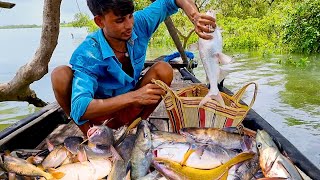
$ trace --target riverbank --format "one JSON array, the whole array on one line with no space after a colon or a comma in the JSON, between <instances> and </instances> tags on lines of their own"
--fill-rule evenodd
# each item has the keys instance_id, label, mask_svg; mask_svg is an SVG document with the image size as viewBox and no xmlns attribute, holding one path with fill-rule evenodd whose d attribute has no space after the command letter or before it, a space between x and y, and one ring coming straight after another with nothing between
<instances>
[{"instance_id":1,"label":"riverbank","mask_svg":"<svg viewBox=\"0 0 320 180\"><path fill-rule=\"evenodd\" d=\"M12 25L0 26L0 29L14 29L29 28L39 28L43 27L41 25L37 25L33 24L34 25ZM61 22L60 27L71 27L69 28L74 27L70 24L72 23L62 23Z\"/></svg>"}]
</instances>

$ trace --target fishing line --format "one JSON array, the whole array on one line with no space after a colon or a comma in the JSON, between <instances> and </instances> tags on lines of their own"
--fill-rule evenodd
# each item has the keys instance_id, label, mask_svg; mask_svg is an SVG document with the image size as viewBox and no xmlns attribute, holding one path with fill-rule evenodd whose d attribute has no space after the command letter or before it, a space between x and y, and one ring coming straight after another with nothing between
<instances>
[{"instance_id":1,"label":"fishing line","mask_svg":"<svg viewBox=\"0 0 320 180\"><path fill-rule=\"evenodd\" d=\"M80 7L77 0L76 1L76 2L78 9L79 13L83 14L82 13Z\"/></svg>"}]
</instances>

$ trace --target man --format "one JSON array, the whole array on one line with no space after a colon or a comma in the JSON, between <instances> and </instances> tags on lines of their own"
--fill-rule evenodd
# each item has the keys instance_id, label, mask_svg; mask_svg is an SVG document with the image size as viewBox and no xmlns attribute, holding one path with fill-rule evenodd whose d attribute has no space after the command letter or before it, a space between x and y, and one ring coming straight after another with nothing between
<instances>
[{"instance_id":1,"label":"man","mask_svg":"<svg viewBox=\"0 0 320 180\"><path fill-rule=\"evenodd\" d=\"M173 71L170 65L164 62L158 62L151 67L141 79L140 75L144 64L148 42L160 23L164 21L167 17L177 12L178 7L182 8L186 14L195 26L195 32L201 37L207 39L213 38L204 32L209 32L209 26L215 27L215 21L212 17L199 13L192 0L157 0L143 10L133 13L134 7L132 0L87 0L87 4L94 17L94 21L101 29L87 36L83 43L76 49L71 58L70 63L72 66L72 70L67 66L60 66L53 71L51 76L54 93L57 101L63 109L75 122L84 134L94 124L100 124L107 119L114 118L107 125L112 128L117 128L125 124L129 124L135 119L139 117L146 119L153 111L159 103L164 92L161 88L156 85L151 83L151 79L159 79L170 86L173 76Z\"/></svg>"}]
</instances>

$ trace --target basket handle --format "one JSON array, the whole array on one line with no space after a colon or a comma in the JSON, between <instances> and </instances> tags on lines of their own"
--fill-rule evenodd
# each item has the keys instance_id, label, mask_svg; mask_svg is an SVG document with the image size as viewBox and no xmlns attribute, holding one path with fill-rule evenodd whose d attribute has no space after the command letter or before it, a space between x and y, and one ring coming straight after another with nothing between
<instances>
[{"instance_id":1,"label":"basket handle","mask_svg":"<svg viewBox=\"0 0 320 180\"><path fill-rule=\"evenodd\" d=\"M255 87L253 97L248 107L251 108L253 105L256 99L258 88L258 84L254 82L251 82L249 83L244 86L237 92L232 96L236 103L240 103L239 102L241 99L243 95L247 89L250 85L255 85Z\"/></svg>"},{"instance_id":2,"label":"basket handle","mask_svg":"<svg viewBox=\"0 0 320 180\"><path fill-rule=\"evenodd\" d=\"M175 92L171 90L171 89L167 84L160 80L158 80L152 79L151 82L157 85L167 92L173 93L172 94L176 97L178 97Z\"/></svg>"}]
</instances>

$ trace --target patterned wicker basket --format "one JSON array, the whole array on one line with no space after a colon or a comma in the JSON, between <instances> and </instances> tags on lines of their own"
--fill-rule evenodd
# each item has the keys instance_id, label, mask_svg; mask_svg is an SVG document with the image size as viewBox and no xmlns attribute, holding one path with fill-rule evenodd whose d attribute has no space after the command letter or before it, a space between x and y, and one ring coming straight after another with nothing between
<instances>
[{"instance_id":1,"label":"patterned wicker basket","mask_svg":"<svg viewBox=\"0 0 320 180\"><path fill-rule=\"evenodd\" d=\"M236 93L232 97L225 93L220 92L227 107L223 108L216 100L211 100L199 108L199 104L202 99L208 92L208 88L201 84L197 85L193 85L179 90L180 91L175 92L168 87L165 83L159 80L152 81L166 91L166 93L163 98L168 115L174 132L179 132L180 129L186 127L213 127L217 128L230 127L236 127L241 124L246 115L254 103L257 93L257 84L253 82L249 83L243 87ZM249 106L238 103L246 90L250 85L255 85L254 93L253 97Z\"/></svg>"}]
</instances>

